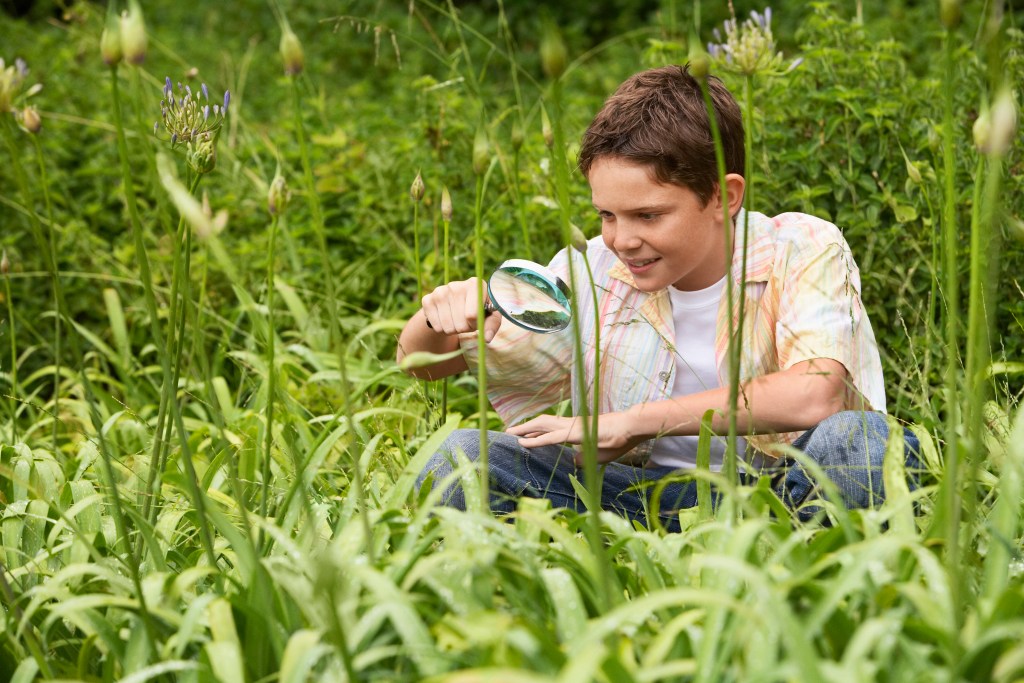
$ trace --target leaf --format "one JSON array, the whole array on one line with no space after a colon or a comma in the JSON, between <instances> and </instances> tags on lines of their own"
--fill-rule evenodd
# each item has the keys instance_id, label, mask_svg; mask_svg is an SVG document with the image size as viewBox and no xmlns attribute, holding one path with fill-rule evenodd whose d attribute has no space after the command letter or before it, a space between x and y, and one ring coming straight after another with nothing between
<instances>
[{"instance_id":1,"label":"leaf","mask_svg":"<svg viewBox=\"0 0 1024 683\"><path fill-rule=\"evenodd\" d=\"M914 206L902 204L895 204L893 207L896 219L900 223L905 223L917 220L918 216L918 211Z\"/></svg>"},{"instance_id":2,"label":"leaf","mask_svg":"<svg viewBox=\"0 0 1024 683\"><path fill-rule=\"evenodd\" d=\"M560 642L570 642L576 640L585 632L587 623L585 605L578 589L569 573L563 567L550 567L542 570L541 576L547 589L548 596L555 608L556 627Z\"/></svg>"},{"instance_id":3,"label":"leaf","mask_svg":"<svg viewBox=\"0 0 1024 683\"><path fill-rule=\"evenodd\" d=\"M143 683L168 673L195 670L199 668L198 664L189 661L179 660L172 660L151 665L141 669L123 678L119 679L119 683Z\"/></svg>"},{"instance_id":4,"label":"leaf","mask_svg":"<svg viewBox=\"0 0 1024 683\"><path fill-rule=\"evenodd\" d=\"M36 680L36 675L39 671L38 665L34 658L26 658L19 664L10 680L10 683L31 683Z\"/></svg>"},{"instance_id":5,"label":"leaf","mask_svg":"<svg viewBox=\"0 0 1024 683\"><path fill-rule=\"evenodd\" d=\"M405 356L399 364L399 367L403 370L407 370L431 366L457 357L463 354L463 349L457 350L443 354L438 354L422 351L413 352Z\"/></svg>"},{"instance_id":6,"label":"leaf","mask_svg":"<svg viewBox=\"0 0 1024 683\"><path fill-rule=\"evenodd\" d=\"M883 478L885 497L882 510L890 512L893 531L912 536L916 530L910 493L907 480L904 431L902 426L891 416L888 420L889 426L889 436L883 462Z\"/></svg>"},{"instance_id":7,"label":"leaf","mask_svg":"<svg viewBox=\"0 0 1024 683\"><path fill-rule=\"evenodd\" d=\"M120 365L127 372L131 350L123 308L117 290L106 287L103 291L103 297L106 307L112 335L113 335L116 347L120 354Z\"/></svg>"},{"instance_id":8,"label":"leaf","mask_svg":"<svg viewBox=\"0 0 1024 683\"><path fill-rule=\"evenodd\" d=\"M1024 373L1024 362L995 362L990 364L986 370L985 378L988 379L998 375L1014 375Z\"/></svg>"},{"instance_id":9,"label":"leaf","mask_svg":"<svg viewBox=\"0 0 1024 683\"><path fill-rule=\"evenodd\" d=\"M283 654L278 680L282 683L305 683L309 678L314 666L319 659L331 651L329 647L320 642L320 634L315 631L304 629L291 634Z\"/></svg>"},{"instance_id":10,"label":"leaf","mask_svg":"<svg viewBox=\"0 0 1024 683\"><path fill-rule=\"evenodd\" d=\"M245 681L242 652L230 604L227 600L221 598L211 602L207 609L207 616L213 642L207 643L206 648L214 673L220 681Z\"/></svg>"},{"instance_id":11,"label":"leaf","mask_svg":"<svg viewBox=\"0 0 1024 683\"><path fill-rule=\"evenodd\" d=\"M305 329L309 316L308 309L296 293L295 289L288 283L280 279L276 279L274 283L275 288L282 298L286 306L293 317L298 328Z\"/></svg>"},{"instance_id":12,"label":"leaf","mask_svg":"<svg viewBox=\"0 0 1024 683\"><path fill-rule=\"evenodd\" d=\"M430 458L438 449L443 442L461 423L460 415L449 415L444 425L437 429L421 446L417 454L410 458L388 493L388 497L384 502L385 509L392 509L402 506L408 501L414 482Z\"/></svg>"}]
</instances>

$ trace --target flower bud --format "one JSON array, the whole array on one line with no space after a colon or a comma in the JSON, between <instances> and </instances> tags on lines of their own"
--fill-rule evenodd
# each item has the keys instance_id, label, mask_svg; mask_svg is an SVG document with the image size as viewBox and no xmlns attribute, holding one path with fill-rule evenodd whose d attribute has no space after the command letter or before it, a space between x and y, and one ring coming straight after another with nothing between
<instances>
[{"instance_id":1,"label":"flower bud","mask_svg":"<svg viewBox=\"0 0 1024 683\"><path fill-rule=\"evenodd\" d=\"M518 152L521 148L524 141L524 132L522 126L517 122L513 124L511 135L511 143L514 150Z\"/></svg>"},{"instance_id":2,"label":"flower bud","mask_svg":"<svg viewBox=\"0 0 1024 683\"><path fill-rule=\"evenodd\" d=\"M38 112L34 106L26 106L21 115L22 124L29 133L36 134L41 130L41 118Z\"/></svg>"},{"instance_id":3,"label":"flower bud","mask_svg":"<svg viewBox=\"0 0 1024 683\"><path fill-rule=\"evenodd\" d=\"M542 132L543 138L547 147L550 149L554 146L554 139L552 127L550 119L545 108L541 107Z\"/></svg>"},{"instance_id":4,"label":"flower bud","mask_svg":"<svg viewBox=\"0 0 1024 683\"><path fill-rule=\"evenodd\" d=\"M4 249L0 258L0 274L5 276L9 274L10 266L10 262L7 255L6 249Z\"/></svg>"},{"instance_id":5,"label":"flower bud","mask_svg":"<svg viewBox=\"0 0 1024 683\"><path fill-rule=\"evenodd\" d=\"M283 211L290 200L291 194L288 188L286 179L278 173L272 181L268 190L267 203L268 211L272 217Z\"/></svg>"},{"instance_id":6,"label":"flower bud","mask_svg":"<svg viewBox=\"0 0 1024 683\"><path fill-rule=\"evenodd\" d=\"M129 4L129 10L121 14L120 29L121 47L125 60L132 64L140 64L145 60L147 48L147 37L141 9L137 1L133 0Z\"/></svg>"},{"instance_id":7,"label":"flower bud","mask_svg":"<svg viewBox=\"0 0 1024 683\"><path fill-rule=\"evenodd\" d=\"M978 150L984 154L1001 156L1006 154L1012 145L1016 131L1016 106L1013 95L1009 89L1003 87L997 95L991 108L985 108L978 117L973 126L973 135L975 144Z\"/></svg>"},{"instance_id":8,"label":"flower bud","mask_svg":"<svg viewBox=\"0 0 1024 683\"><path fill-rule=\"evenodd\" d=\"M1017 128L1017 118L1016 105L1011 91L1006 88L1002 88L997 95L992 109L989 154L1004 155L1010 150Z\"/></svg>"},{"instance_id":9,"label":"flower bud","mask_svg":"<svg viewBox=\"0 0 1024 683\"><path fill-rule=\"evenodd\" d=\"M298 37L292 30L290 26L284 25L280 42L279 49L284 65L285 74L291 76L297 75L303 71L304 67L304 54L302 45Z\"/></svg>"},{"instance_id":10,"label":"flower bud","mask_svg":"<svg viewBox=\"0 0 1024 683\"><path fill-rule=\"evenodd\" d=\"M216 167L216 152L214 138L210 133L204 133L196 142L193 147L191 142L189 146L188 162L196 173L202 175L211 172Z\"/></svg>"},{"instance_id":11,"label":"flower bud","mask_svg":"<svg viewBox=\"0 0 1024 683\"><path fill-rule=\"evenodd\" d=\"M421 201L425 193L425 186L421 175L418 171L410 189L410 197L417 203Z\"/></svg>"},{"instance_id":12,"label":"flower bud","mask_svg":"<svg viewBox=\"0 0 1024 683\"><path fill-rule=\"evenodd\" d=\"M949 30L953 30L960 25L962 16L961 9L961 0L940 0L939 7L940 20L944 27Z\"/></svg>"},{"instance_id":13,"label":"flower bud","mask_svg":"<svg viewBox=\"0 0 1024 683\"><path fill-rule=\"evenodd\" d=\"M570 224L570 243L572 247L581 253L586 253L587 249L587 240L581 229L574 224Z\"/></svg>"},{"instance_id":14,"label":"flower bud","mask_svg":"<svg viewBox=\"0 0 1024 683\"><path fill-rule=\"evenodd\" d=\"M105 27L101 35L100 42L100 49L103 62L108 66L114 66L120 62L122 58L122 48L120 22L118 18L115 14L109 14Z\"/></svg>"},{"instance_id":15,"label":"flower bud","mask_svg":"<svg viewBox=\"0 0 1024 683\"><path fill-rule=\"evenodd\" d=\"M973 125L972 130L974 143L977 149L983 153L987 153L991 139L991 111L985 110L978 115Z\"/></svg>"},{"instance_id":16,"label":"flower bud","mask_svg":"<svg viewBox=\"0 0 1024 683\"><path fill-rule=\"evenodd\" d=\"M453 216L452 201L450 193L447 187L445 185L442 190L441 205L441 212L443 220L450 222Z\"/></svg>"},{"instance_id":17,"label":"flower bud","mask_svg":"<svg viewBox=\"0 0 1024 683\"><path fill-rule=\"evenodd\" d=\"M906 171L911 182L920 185L923 179L920 171L916 165L910 160L905 151L901 148L901 152L904 158Z\"/></svg>"},{"instance_id":18,"label":"flower bud","mask_svg":"<svg viewBox=\"0 0 1024 683\"><path fill-rule=\"evenodd\" d=\"M689 72L695 79L702 80L708 77L710 70L710 56L699 44L695 39L691 43L691 49L688 57L689 63Z\"/></svg>"},{"instance_id":19,"label":"flower bud","mask_svg":"<svg viewBox=\"0 0 1024 683\"><path fill-rule=\"evenodd\" d=\"M568 59L568 53L560 32L556 26L552 25L545 31L541 41L539 49L542 67L546 77L556 81L565 71Z\"/></svg>"},{"instance_id":20,"label":"flower bud","mask_svg":"<svg viewBox=\"0 0 1024 683\"><path fill-rule=\"evenodd\" d=\"M472 151L472 167L475 175L481 175L486 171L490 160L490 154L489 143L486 131L483 125L480 125L475 132Z\"/></svg>"},{"instance_id":21,"label":"flower bud","mask_svg":"<svg viewBox=\"0 0 1024 683\"><path fill-rule=\"evenodd\" d=\"M1010 228L1010 233L1019 241L1024 242L1024 222L1012 215L1005 216L1007 226Z\"/></svg>"}]
</instances>

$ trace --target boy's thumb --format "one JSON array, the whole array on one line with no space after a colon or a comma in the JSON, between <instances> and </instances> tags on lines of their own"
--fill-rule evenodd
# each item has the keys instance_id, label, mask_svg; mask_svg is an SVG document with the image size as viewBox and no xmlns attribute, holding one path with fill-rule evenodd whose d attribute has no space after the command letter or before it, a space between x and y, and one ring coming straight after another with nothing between
<instances>
[{"instance_id":1,"label":"boy's thumb","mask_svg":"<svg viewBox=\"0 0 1024 683\"><path fill-rule=\"evenodd\" d=\"M493 339L501 325L502 321L502 316L499 312L494 311L485 318L484 325L484 335L485 341L489 343Z\"/></svg>"}]
</instances>

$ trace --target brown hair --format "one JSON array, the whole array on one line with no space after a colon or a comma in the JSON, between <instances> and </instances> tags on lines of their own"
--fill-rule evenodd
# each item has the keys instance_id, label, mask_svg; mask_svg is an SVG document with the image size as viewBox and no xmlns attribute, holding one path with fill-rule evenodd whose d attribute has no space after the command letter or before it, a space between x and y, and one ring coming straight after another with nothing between
<instances>
[{"instance_id":1,"label":"brown hair","mask_svg":"<svg viewBox=\"0 0 1024 683\"><path fill-rule=\"evenodd\" d=\"M613 156L650 167L658 182L682 185L693 191L706 207L718 186L718 173L713 140L705 103L698 81L689 73L689 66L672 65L640 72L626 80L605 103L585 132L578 158L579 167L586 177L597 158ZM719 79L709 75L707 84L723 146L726 173L744 174L745 149L742 119L739 107L732 95Z\"/></svg>"}]
</instances>

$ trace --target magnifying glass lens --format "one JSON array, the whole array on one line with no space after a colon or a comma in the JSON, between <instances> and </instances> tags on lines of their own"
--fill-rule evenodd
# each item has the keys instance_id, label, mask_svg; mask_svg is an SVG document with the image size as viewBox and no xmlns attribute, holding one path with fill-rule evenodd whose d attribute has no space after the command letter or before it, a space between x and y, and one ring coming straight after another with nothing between
<instances>
[{"instance_id":1,"label":"magnifying glass lens","mask_svg":"<svg viewBox=\"0 0 1024 683\"><path fill-rule=\"evenodd\" d=\"M570 291L563 281L545 267L529 261L515 259L507 261L493 273L488 283L489 297L494 306L511 322L532 332L549 333L564 329L571 321Z\"/></svg>"}]
</instances>

